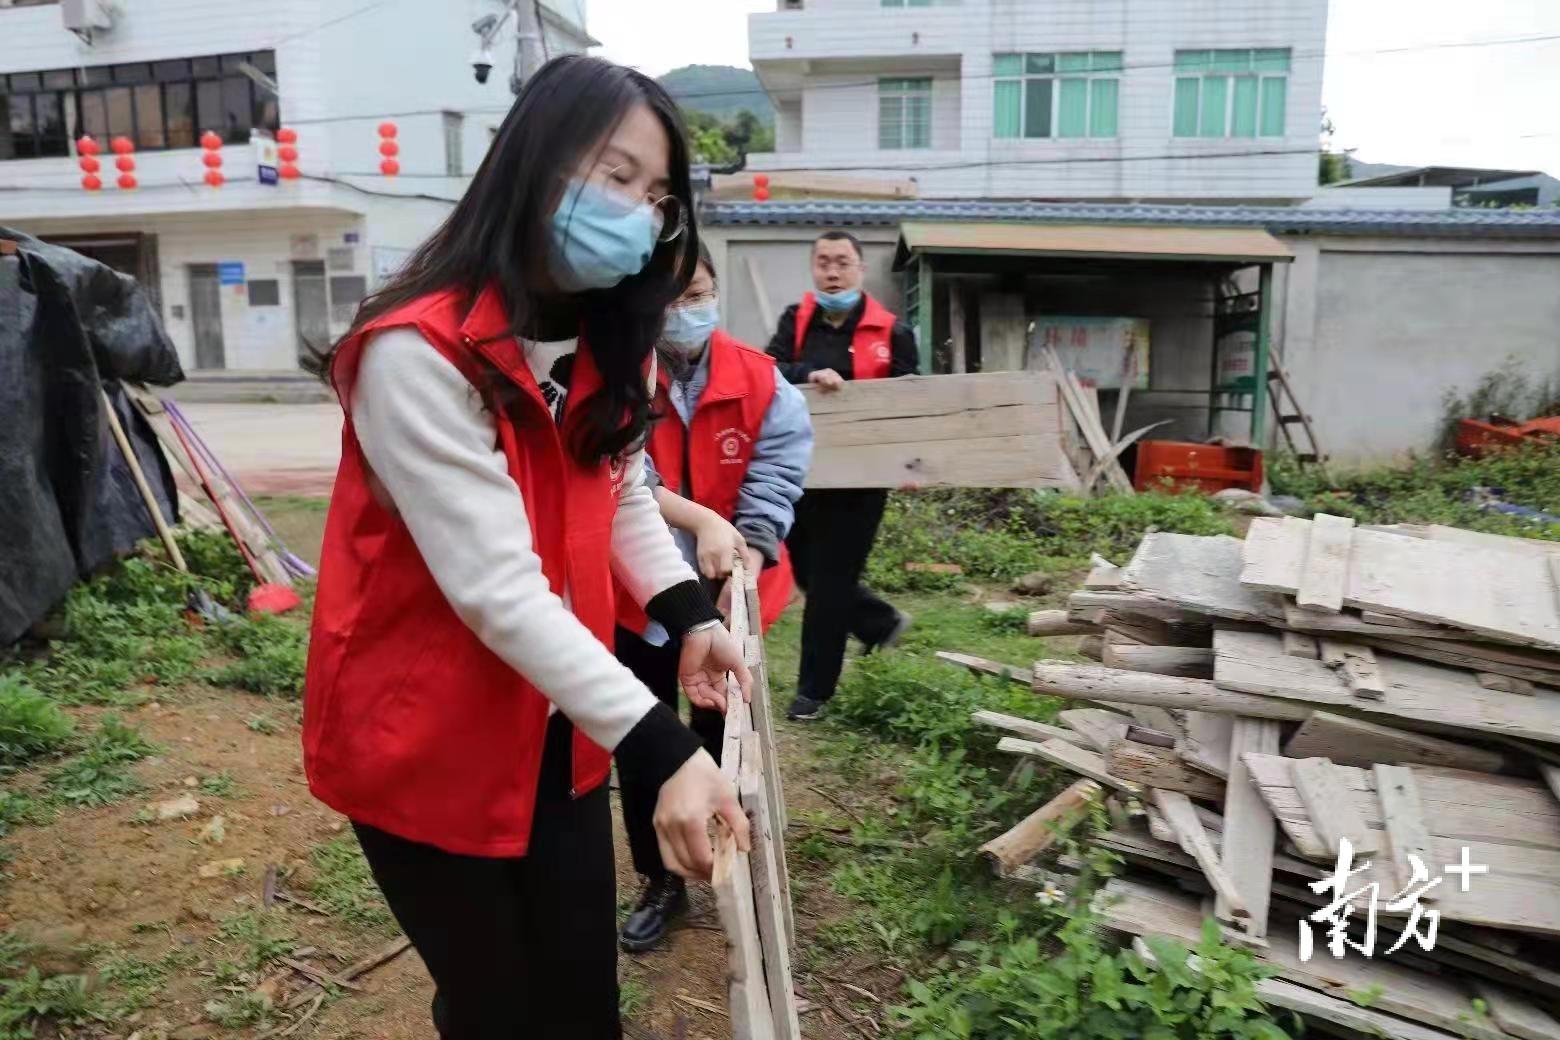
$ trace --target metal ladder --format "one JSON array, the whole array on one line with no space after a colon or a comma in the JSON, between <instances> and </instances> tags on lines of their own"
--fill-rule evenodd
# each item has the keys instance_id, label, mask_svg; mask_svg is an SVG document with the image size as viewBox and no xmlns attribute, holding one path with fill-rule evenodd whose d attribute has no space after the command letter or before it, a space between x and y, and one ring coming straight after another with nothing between
<instances>
[{"instance_id":1,"label":"metal ladder","mask_svg":"<svg viewBox=\"0 0 1560 1040\"><path fill-rule=\"evenodd\" d=\"M1302 466L1313 465L1323 468L1327 460L1315 432L1312 417L1303 410L1290 379L1279 358L1274 354L1269 360L1268 380L1269 396L1280 431L1288 450Z\"/></svg>"}]
</instances>

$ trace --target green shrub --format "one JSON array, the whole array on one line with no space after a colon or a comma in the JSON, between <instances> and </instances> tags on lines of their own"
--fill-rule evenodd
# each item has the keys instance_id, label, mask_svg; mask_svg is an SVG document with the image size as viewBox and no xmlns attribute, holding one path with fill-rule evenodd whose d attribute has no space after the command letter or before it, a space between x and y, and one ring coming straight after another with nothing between
<instances>
[{"instance_id":1,"label":"green shrub","mask_svg":"<svg viewBox=\"0 0 1560 1040\"><path fill-rule=\"evenodd\" d=\"M900 1034L910 1040L1118 1040L1129 1037L1151 1040L1288 1040L1290 1035L1269 1018L1254 986L1270 973L1251 953L1223 941L1216 925L1209 923L1195 949L1197 971L1189 965L1189 950L1170 941L1150 940L1155 964L1129 950L1118 951L1105 946L1092 915L1080 908L1066 918L1054 938L1061 951L1056 953L1012 915L1002 920L997 943L961 943L956 949L971 959L923 980L908 983L909 1003L894 1010Z\"/></svg>"},{"instance_id":2,"label":"green shrub","mask_svg":"<svg viewBox=\"0 0 1560 1040\"><path fill-rule=\"evenodd\" d=\"M241 622L221 626L215 630L222 645L239 659L207 672L206 679L214 684L266 695L301 696L306 666L308 632L301 625L274 615L257 614Z\"/></svg>"},{"instance_id":3,"label":"green shrub","mask_svg":"<svg viewBox=\"0 0 1560 1040\"><path fill-rule=\"evenodd\" d=\"M963 746L973 734L969 716L976 710L987 709L1028 718L1044 718L1054 713L1053 702L1039 698L1024 687L1001 679L976 676L934 659L903 654L875 654L856 661L843 677L836 695L830 702L830 716L841 724L912 745L924 744L946 748Z\"/></svg>"},{"instance_id":4,"label":"green shrub","mask_svg":"<svg viewBox=\"0 0 1560 1040\"><path fill-rule=\"evenodd\" d=\"M19 765L39 756L56 752L66 743L73 731L73 722L57 705L31 687L18 676L0 674L0 767Z\"/></svg>"},{"instance_id":5,"label":"green shrub","mask_svg":"<svg viewBox=\"0 0 1560 1040\"><path fill-rule=\"evenodd\" d=\"M1454 449L1458 422L1462 418L1486 419L1492 415L1500 415L1519 421L1560 413L1560 382L1550 379L1535 381L1529 378L1515 357L1508 357L1501 367L1486 373L1470 392L1465 393L1449 390L1443 395L1441 421L1436 448L1441 454Z\"/></svg>"},{"instance_id":6,"label":"green shrub","mask_svg":"<svg viewBox=\"0 0 1560 1040\"><path fill-rule=\"evenodd\" d=\"M0 1040L29 1040L38 1035L37 1027L45 1023L67 1026L86 1024L100 1015L99 1002L82 975L42 975L35 966L19 976L0 981Z\"/></svg>"},{"instance_id":7,"label":"green shrub","mask_svg":"<svg viewBox=\"0 0 1560 1040\"><path fill-rule=\"evenodd\" d=\"M48 775L47 782L57 796L65 802L81 806L98 806L112 803L141 790L143 785L129 772L129 766L158 750L136 730L125 725L113 716L105 716L81 753L67 761Z\"/></svg>"}]
</instances>

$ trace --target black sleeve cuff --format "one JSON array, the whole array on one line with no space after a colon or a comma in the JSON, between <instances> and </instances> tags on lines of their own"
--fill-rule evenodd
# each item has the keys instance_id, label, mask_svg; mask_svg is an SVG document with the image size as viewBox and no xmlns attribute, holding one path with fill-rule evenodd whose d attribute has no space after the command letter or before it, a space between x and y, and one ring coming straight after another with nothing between
<instances>
[{"instance_id":1,"label":"black sleeve cuff","mask_svg":"<svg viewBox=\"0 0 1560 1040\"><path fill-rule=\"evenodd\" d=\"M774 530L764 523L744 522L740 517L735 525L749 547L755 549L763 556L766 566L778 564L779 539Z\"/></svg>"},{"instance_id":2,"label":"black sleeve cuff","mask_svg":"<svg viewBox=\"0 0 1560 1040\"><path fill-rule=\"evenodd\" d=\"M644 607L646 615L663 626L673 636L679 636L695 625L708 621L721 619L721 615L707 592L698 580L693 579L672 586L655 595Z\"/></svg>"},{"instance_id":3,"label":"black sleeve cuff","mask_svg":"<svg viewBox=\"0 0 1560 1040\"><path fill-rule=\"evenodd\" d=\"M649 790L656 790L703 747L700 738L680 722L676 713L659 701L630 731L618 745L614 753L621 773L630 773Z\"/></svg>"}]
</instances>

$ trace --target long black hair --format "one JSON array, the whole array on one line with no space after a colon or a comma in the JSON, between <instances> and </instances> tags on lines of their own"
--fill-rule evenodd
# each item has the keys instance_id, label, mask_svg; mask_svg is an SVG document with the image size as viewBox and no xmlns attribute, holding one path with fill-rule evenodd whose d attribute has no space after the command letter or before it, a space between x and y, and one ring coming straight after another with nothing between
<instances>
[{"instance_id":1,"label":"long black hair","mask_svg":"<svg viewBox=\"0 0 1560 1040\"><path fill-rule=\"evenodd\" d=\"M637 104L646 104L663 125L668 136L670 192L690 216L694 210L685 131L676 104L659 84L638 72L591 56L571 55L554 58L528 80L499 129L470 186L445 221L384 287L366 300L357 313L349 337L369 321L419 297L454 288L468 296L468 306L490 282L501 295L514 334L535 339L552 282L547 265L552 250L550 219L570 178L591 149L599 149L625 115ZM646 269L611 288L577 294L580 331L603 378L603 391L581 404L588 409L570 448L579 460L590 463L628 450L643 438L651 415L651 402L642 369L661 331L665 308L682 293L695 271L699 245L692 218L676 241L658 245Z\"/></svg>"}]
</instances>

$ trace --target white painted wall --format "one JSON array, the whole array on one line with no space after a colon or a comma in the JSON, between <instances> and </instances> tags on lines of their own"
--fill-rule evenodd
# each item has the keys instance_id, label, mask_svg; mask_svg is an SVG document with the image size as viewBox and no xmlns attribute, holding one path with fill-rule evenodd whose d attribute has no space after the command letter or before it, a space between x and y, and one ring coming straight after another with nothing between
<instances>
[{"instance_id":1,"label":"white painted wall","mask_svg":"<svg viewBox=\"0 0 1560 1040\"><path fill-rule=\"evenodd\" d=\"M878 0L810 0L804 10L750 15L750 57L771 91L787 97L797 83L804 100L800 149L748 157L754 169L827 169L847 167L865 176L915 176L926 197L1093 198L1211 200L1308 198L1314 190L1327 0L992 0L921 8L883 9ZM1004 52L1091 50L1122 50L1127 68L1121 78L1117 138L1109 140L996 141L992 136L992 54ZM1285 137L1237 140L1172 138L1173 56L1176 49L1288 47L1292 50ZM850 109L861 112L876 75L904 75L905 63L923 62L928 75L951 57L958 56L962 77L958 134L934 131L933 149L914 153L881 153L860 122L840 117ZM911 166L962 166L970 168L912 170Z\"/></svg>"}]
</instances>

